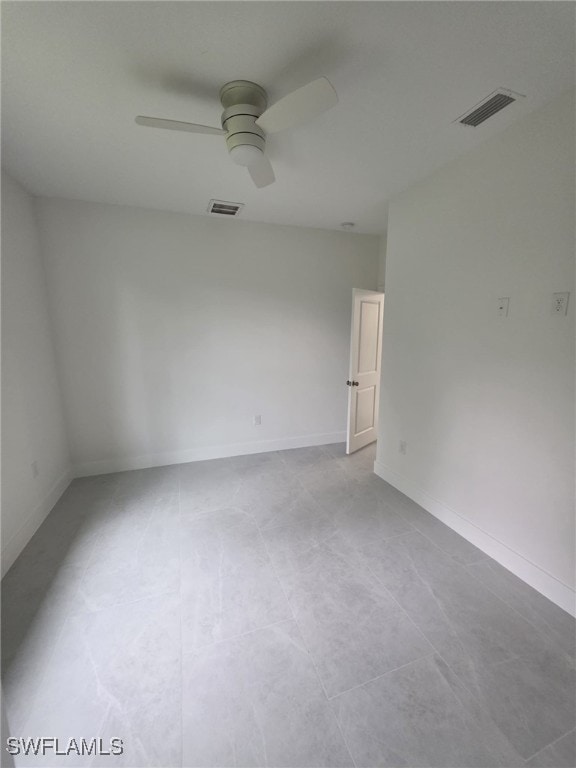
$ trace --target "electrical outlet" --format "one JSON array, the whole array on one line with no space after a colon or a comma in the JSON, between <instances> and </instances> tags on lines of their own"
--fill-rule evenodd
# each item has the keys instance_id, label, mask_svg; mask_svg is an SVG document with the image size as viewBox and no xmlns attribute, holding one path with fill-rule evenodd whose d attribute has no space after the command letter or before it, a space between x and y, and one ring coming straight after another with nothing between
<instances>
[{"instance_id":1,"label":"electrical outlet","mask_svg":"<svg viewBox=\"0 0 576 768\"><path fill-rule=\"evenodd\" d=\"M400 441L399 444L399 451L400 453L405 455L407 452L407 445L406 441Z\"/></svg>"},{"instance_id":2,"label":"electrical outlet","mask_svg":"<svg viewBox=\"0 0 576 768\"><path fill-rule=\"evenodd\" d=\"M553 293L553 314L557 315L561 315L565 316L567 313L569 297L569 292L565 292L561 293Z\"/></svg>"},{"instance_id":3,"label":"electrical outlet","mask_svg":"<svg viewBox=\"0 0 576 768\"><path fill-rule=\"evenodd\" d=\"M497 313L499 317L507 317L509 310L509 297L502 297L498 299Z\"/></svg>"},{"instance_id":4,"label":"electrical outlet","mask_svg":"<svg viewBox=\"0 0 576 768\"><path fill-rule=\"evenodd\" d=\"M262 419L261 415L254 415L253 422L254 426L260 426L262 423Z\"/></svg>"},{"instance_id":5,"label":"electrical outlet","mask_svg":"<svg viewBox=\"0 0 576 768\"><path fill-rule=\"evenodd\" d=\"M38 467L38 463L36 460L32 462L31 467L32 475L34 479L38 477L39 471Z\"/></svg>"}]
</instances>

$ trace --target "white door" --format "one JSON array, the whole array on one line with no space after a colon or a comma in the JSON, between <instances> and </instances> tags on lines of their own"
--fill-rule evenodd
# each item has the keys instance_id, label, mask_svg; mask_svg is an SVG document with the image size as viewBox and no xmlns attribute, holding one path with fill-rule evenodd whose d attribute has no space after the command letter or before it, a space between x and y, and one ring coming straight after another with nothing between
<instances>
[{"instance_id":1,"label":"white door","mask_svg":"<svg viewBox=\"0 0 576 768\"><path fill-rule=\"evenodd\" d=\"M349 379L347 383L349 388L348 411L347 454L351 453L377 440L383 317L384 294L366 290L353 289L353 304Z\"/></svg>"}]
</instances>

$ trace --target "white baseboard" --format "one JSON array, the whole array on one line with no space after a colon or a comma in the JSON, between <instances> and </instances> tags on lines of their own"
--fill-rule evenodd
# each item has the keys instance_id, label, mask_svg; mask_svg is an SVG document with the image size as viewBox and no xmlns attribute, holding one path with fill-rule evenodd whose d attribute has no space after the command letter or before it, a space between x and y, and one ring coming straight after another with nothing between
<instances>
[{"instance_id":1,"label":"white baseboard","mask_svg":"<svg viewBox=\"0 0 576 768\"><path fill-rule=\"evenodd\" d=\"M59 477L45 496L37 505L18 530L2 547L1 568L2 578L9 569L67 488L72 478L72 472L70 467Z\"/></svg>"},{"instance_id":2,"label":"white baseboard","mask_svg":"<svg viewBox=\"0 0 576 768\"><path fill-rule=\"evenodd\" d=\"M460 514L434 498L413 483L381 463L375 461L374 470L377 475L396 488L496 561L571 615L576 615L576 592L551 574L468 520Z\"/></svg>"},{"instance_id":3,"label":"white baseboard","mask_svg":"<svg viewBox=\"0 0 576 768\"><path fill-rule=\"evenodd\" d=\"M127 456L84 463L74 465L73 470L74 477L80 477L183 463L290 449L344 442L346 438L346 432L334 432L240 443L211 446L201 446L187 450L135 456Z\"/></svg>"}]
</instances>

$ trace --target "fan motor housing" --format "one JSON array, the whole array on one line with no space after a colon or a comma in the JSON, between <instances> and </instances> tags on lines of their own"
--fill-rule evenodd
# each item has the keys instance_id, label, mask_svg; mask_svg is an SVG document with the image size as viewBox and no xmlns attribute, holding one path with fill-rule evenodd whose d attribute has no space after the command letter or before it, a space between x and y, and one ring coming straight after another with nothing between
<instances>
[{"instance_id":1,"label":"fan motor housing","mask_svg":"<svg viewBox=\"0 0 576 768\"><path fill-rule=\"evenodd\" d=\"M256 124L256 120L267 107L267 95L262 87L249 81L240 80L228 83L220 89L220 99L224 110L221 117L222 128L226 131L226 142L229 151L238 146L247 145L255 147L264 153L265 145L265 135L262 129Z\"/></svg>"},{"instance_id":2,"label":"fan motor housing","mask_svg":"<svg viewBox=\"0 0 576 768\"><path fill-rule=\"evenodd\" d=\"M265 135L262 129L255 122L261 113L258 108L248 104L240 104L229 107L225 109L222 115L222 127L226 132L226 142L229 150L240 145L252 145L263 151L265 146Z\"/></svg>"}]
</instances>

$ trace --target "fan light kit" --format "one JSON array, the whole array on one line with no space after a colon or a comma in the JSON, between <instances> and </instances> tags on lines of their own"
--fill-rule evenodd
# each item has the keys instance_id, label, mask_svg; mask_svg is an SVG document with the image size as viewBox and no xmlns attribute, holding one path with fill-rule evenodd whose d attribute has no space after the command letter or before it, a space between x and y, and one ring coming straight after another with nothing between
<instances>
[{"instance_id":1,"label":"fan light kit","mask_svg":"<svg viewBox=\"0 0 576 768\"><path fill-rule=\"evenodd\" d=\"M338 101L337 93L326 77L320 77L287 95L267 109L267 92L255 83L244 80L231 81L220 88L220 100L224 110L221 117L222 128L160 118L141 116L135 118L136 123L143 126L197 133L225 136L227 147L231 158L235 164L246 167L255 185L260 188L267 186L275 181L273 169L265 153L266 135L286 129L297 127L336 105Z\"/></svg>"},{"instance_id":2,"label":"fan light kit","mask_svg":"<svg viewBox=\"0 0 576 768\"><path fill-rule=\"evenodd\" d=\"M240 144L230 148L229 153L233 161L238 165L248 167L262 159L263 151L256 146L249 144Z\"/></svg>"}]
</instances>

